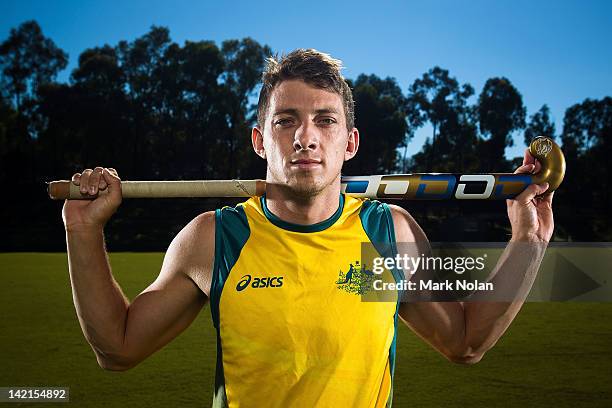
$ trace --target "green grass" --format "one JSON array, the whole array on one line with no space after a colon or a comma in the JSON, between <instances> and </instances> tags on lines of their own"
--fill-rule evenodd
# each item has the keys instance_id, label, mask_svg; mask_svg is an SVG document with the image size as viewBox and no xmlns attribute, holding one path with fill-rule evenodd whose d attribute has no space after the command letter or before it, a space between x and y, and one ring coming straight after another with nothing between
<instances>
[{"instance_id":1,"label":"green grass","mask_svg":"<svg viewBox=\"0 0 612 408\"><path fill-rule=\"evenodd\" d=\"M196 407L209 406L212 396L215 356L215 336L208 308L204 310L190 328L165 348L134 369L121 373L107 372L98 367L92 352L82 335L73 307L65 254L16 253L0 255L0 296L2 303L0 318L0 386L69 386L71 405L82 407L146 407L175 406ZM394 407L481 406L612 406L612 303L529 303L523 309L507 333L479 364L472 366L453 365L438 355L402 325L399 330L397 364L394 386ZM111 255L114 274L128 296L132 299L155 278L161 265L163 253L116 253Z\"/></svg>"}]
</instances>

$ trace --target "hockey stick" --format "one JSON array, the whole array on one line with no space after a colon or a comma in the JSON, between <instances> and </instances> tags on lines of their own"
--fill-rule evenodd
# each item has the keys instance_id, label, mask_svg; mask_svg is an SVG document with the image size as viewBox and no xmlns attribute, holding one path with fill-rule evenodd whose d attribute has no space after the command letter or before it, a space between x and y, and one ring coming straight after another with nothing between
<instances>
[{"instance_id":1,"label":"hockey stick","mask_svg":"<svg viewBox=\"0 0 612 408\"><path fill-rule=\"evenodd\" d=\"M422 200L475 199L480 200L513 198L520 193L531 184L548 182L549 186L547 193L556 190L562 182L565 172L565 159L558 145L550 138L539 136L532 141L529 147L530 153L542 164L538 174L520 174L502 173L480 174L423 173L342 177L342 192L353 196L383 199ZM266 184L264 180L198 180L193 181L121 181L122 198L222 197L241 197L258 196L264 194ZM67 199L93 199L97 196L81 194L78 186L69 181L51 181L48 186L49 197L56 200ZM99 194L104 194L106 190L100 190Z\"/></svg>"}]
</instances>

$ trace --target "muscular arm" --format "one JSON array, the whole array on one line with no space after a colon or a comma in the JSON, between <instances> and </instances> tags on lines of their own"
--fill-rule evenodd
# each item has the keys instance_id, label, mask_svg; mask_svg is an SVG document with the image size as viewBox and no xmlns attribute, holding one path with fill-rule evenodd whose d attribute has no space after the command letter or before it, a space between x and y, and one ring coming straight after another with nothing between
<instances>
[{"instance_id":1,"label":"muscular arm","mask_svg":"<svg viewBox=\"0 0 612 408\"><path fill-rule=\"evenodd\" d=\"M173 240L165 256L160 274L156 280L130 303L113 277L105 249L102 228L67 227L67 240L70 276L75 307L84 334L94 351L101 367L111 370L125 370L134 366L177 336L190 325L206 302L209 288L214 254L214 213L205 213L194 219Z\"/></svg>"},{"instance_id":2,"label":"muscular arm","mask_svg":"<svg viewBox=\"0 0 612 408\"><path fill-rule=\"evenodd\" d=\"M545 245L539 244L530 245L516 244L517 238L509 243L491 275L491 281L496 286L502 285L513 294L512 301L486 302L471 301L467 302L407 302L400 305L399 316L414 332L451 361L459 363L477 363L488 349L492 348L509 326L521 308L533 283L540 263L544 254ZM429 246L427 238L413 218L404 210L398 207L392 206L392 212L397 242L417 242L418 253L427 253ZM527 247L533 252L528 255L524 252ZM475 293L476 297L485 293Z\"/></svg>"}]
</instances>

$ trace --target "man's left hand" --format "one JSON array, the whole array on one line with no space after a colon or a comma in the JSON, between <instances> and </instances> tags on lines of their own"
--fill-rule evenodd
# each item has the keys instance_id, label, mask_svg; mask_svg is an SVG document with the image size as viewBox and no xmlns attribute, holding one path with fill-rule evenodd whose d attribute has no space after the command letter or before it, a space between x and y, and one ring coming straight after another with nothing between
<instances>
[{"instance_id":1,"label":"man's left hand","mask_svg":"<svg viewBox=\"0 0 612 408\"><path fill-rule=\"evenodd\" d=\"M548 188L548 183L541 184L532 184L525 189L521 194L510 200L507 200L507 210L512 229L512 241L528 241L547 242L551 239L554 228L552 205L552 201L554 192L547 193L542 195ZM540 163L530 154L528 149L526 149L522 166L516 169L515 174L522 173L535 174L540 171Z\"/></svg>"}]
</instances>

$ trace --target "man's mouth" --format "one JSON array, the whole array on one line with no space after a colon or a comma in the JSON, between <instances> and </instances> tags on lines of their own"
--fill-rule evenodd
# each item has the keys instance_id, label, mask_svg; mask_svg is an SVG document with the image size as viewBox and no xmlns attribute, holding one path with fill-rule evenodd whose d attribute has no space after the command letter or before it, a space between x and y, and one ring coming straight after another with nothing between
<instances>
[{"instance_id":1,"label":"man's mouth","mask_svg":"<svg viewBox=\"0 0 612 408\"><path fill-rule=\"evenodd\" d=\"M296 167L302 169L309 169L317 167L321 165L321 160L311 159L299 159L295 160L291 160L290 164L291 164L292 167Z\"/></svg>"}]
</instances>

